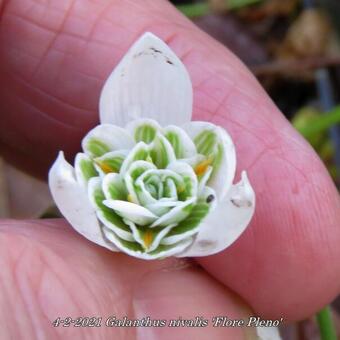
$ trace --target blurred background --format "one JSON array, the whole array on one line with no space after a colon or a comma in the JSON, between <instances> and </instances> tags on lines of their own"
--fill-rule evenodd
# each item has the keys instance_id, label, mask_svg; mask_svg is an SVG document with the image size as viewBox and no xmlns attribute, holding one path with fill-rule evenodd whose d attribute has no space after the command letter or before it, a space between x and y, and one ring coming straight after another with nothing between
<instances>
[{"instance_id":1,"label":"blurred background","mask_svg":"<svg viewBox=\"0 0 340 340\"><path fill-rule=\"evenodd\" d=\"M326 165L338 188L340 184L340 107L336 107L340 100L340 0L176 0L172 3L198 26L230 49L246 64L261 83L276 104L295 127L313 146ZM0 158L0 218L42 218L58 216L46 184L12 167ZM327 315L323 314L291 325L284 326L281 330L283 339L291 340L318 339L329 340L340 339L340 297L331 306L330 310L337 335L329 331ZM324 329L320 332L317 321Z\"/></svg>"}]
</instances>

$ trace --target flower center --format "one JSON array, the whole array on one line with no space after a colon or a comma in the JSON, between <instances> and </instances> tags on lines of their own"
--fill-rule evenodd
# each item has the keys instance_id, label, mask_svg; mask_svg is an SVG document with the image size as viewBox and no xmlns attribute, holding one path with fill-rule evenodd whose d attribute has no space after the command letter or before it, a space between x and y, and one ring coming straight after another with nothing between
<instances>
[{"instance_id":1,"label":"flower center","mask_svg":"<svg viewBox=\"0 0 340 340\"><path fill-rule=\"evenodd\" d=\"M138 178L135 183L135 187L140 201L145 203L168 202L182 200L184 199L183 195L184 189L184 182L181 176L170 170L161 170L153 169L147 171L140 176Z\"/></svg>"}]
</instances>

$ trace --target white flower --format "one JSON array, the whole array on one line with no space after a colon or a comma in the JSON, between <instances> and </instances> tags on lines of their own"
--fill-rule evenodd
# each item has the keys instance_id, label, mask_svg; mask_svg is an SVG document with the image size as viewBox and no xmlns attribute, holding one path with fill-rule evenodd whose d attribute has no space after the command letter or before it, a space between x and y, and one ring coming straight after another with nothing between
<instances>
[{"instance_id":1,"label":"white flower","mask_svg":"<svg viewBox=\"0 0 340 340\"><path fill-rule=\"evenodd\" d=\"M83 152L76 156L74 168L65 161L62 151L50 170L49 183L53 197L59 209L75 230L93 242L115 251L120 251L142 259L153 259L171 256L204 256L219 252L234 242L246 228L253 214L255 206L255 195L244 171L241 180L236 186L232 184L235 175L236 161L235 149L232 140L224 129L208 122L191 122L192 100L192 87L186 68L164 42L150 33L146 33L134 44L107 80L100 98L100 124L88 133L82 141Z\"/></svg>"}]
</instances>

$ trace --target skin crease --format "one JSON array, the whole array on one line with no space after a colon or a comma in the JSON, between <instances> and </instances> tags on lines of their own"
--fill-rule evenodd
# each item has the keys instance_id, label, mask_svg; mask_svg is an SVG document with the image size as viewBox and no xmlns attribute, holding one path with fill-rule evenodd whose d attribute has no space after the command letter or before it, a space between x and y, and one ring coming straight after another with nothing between
<instances>
[{"instance_id":1,"label":"skin crease","mask_svg":"<svg viewBox=\"0 0 340 340\"><path fill-rule=\"evenodd\" d=\"M211 310L221 310L220 300L225 311L236 310L235 314L242 313L240 304L230 302L230 290L238 294L260 315L267 318L283 317L287 320L301 319L312 314L334 298L340 291L340 247L340 202L338 193L320 160L305 141L297 134L242 63L225 48L200 31L165 1L63 0L56 1L10 0L2 5L0 28L0 103L1 113L0 136L2 154L18 165L44 176L59 149L66 150L69 161L80 148L80 140L88 130L98 123L98 97L104 81L131 44L145 31L151 31L167 42L184 63L189 71L194 86L194 101L193 116L194 120L207 120L226 128L235 142L238 159L238 172L246 169L257 196L256 214L249 227L236 243L219 254L198 260L208 274L200 273L200 279L188 273L188 280L202 282L202 296L222 288L207 275L210 275L227 287L225 299L212 299ZM70 227L66 230L63 222L47 222L44 245L40 246L39 235L35 230L37 222L3 222L1 250L6 254L11 250L14 256L2 258L6 269L2 275L8 275L18 288L25 280L14 274L21 249L26 250L25 270L31 277L51 268L45 257L55 257L64 278L75 269L63 254L71 246L73 262L81 256L75 252L78 246L83 255L89 251L88 267L81 262L75 274L80 286L85 283L79 278L88 276L92 290L107 284L89 276L90 266L97 268L105 257L106 268L99 277L115 277L124 266L133 264L137 275L113 284L114 291L120 292L116 285L129 286L131 279L139 281L140 270L151 270L160 264L139 261L105 251L76 236ZM38 288L22 288L17 296L9 289L0 295L0 310L8 309L19 297L25 312L25 295L31 298L41 285L37 279L32 281ZM64 297L63 309L57 309L58 296L49 297L51 308L65 316L64 310L83 302L81 290L73 298L72 288L66 293L72 296L72 303ZM95 295L108 307L93 301L92 312L112 310L115 298L107 299L100 288ZM33 319L22 320L22 326L38 331ZM55 243L64 243L63 249L48 250ZM120 309L130 308L138 313L131 301ZM54 230L63 224L63 238ZM20 236L23 229L31 234L29 238ZM198 307L193 305L191 316L197 315ZM36 262L36 266L29 266L29 257ZM28 273L32 267L37 269L37 274ZM38 241L39 253L33 251ZM172 279L175 286L177 281L175 272ZM8 328L9 334L18 330ZM209 301L201 305L203 311ZM31 303L38 309L40 303ZM135 293L126 298L134 299ZM174 310L181 311L178 304Z\"/></svg>"}]
</instances>

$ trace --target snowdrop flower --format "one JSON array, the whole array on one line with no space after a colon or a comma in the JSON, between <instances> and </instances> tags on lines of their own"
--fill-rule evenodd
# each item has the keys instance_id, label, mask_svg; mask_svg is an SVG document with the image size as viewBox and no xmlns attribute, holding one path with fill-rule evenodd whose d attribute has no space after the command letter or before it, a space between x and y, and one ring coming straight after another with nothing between
<instances>
[{"instance_id":1,"label":"snowdrop flower","mask_svg":"<svg viewBox=\"0 0 340 340\"><path fill-rule=\"evenodd\" d=\"M147 32L133 45L105 83L100 99L100 124L88 133L82 141L83 152L77 154L73 167L67 163L61 151L49 173L49 184L54 199L59 209L75 230L90 240L113 251L120 251L135 257L148 260L173 256L206 256L222 251L236 240L248 225L255 209L255 195L245 172L242 172L241 181L234 185L236 158L234 145L229 135L223 128L207 122L191 121L192 107L192 85L184 65L162 40Z\"/></svg>"}]
</instances>

